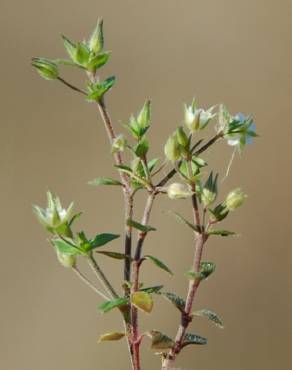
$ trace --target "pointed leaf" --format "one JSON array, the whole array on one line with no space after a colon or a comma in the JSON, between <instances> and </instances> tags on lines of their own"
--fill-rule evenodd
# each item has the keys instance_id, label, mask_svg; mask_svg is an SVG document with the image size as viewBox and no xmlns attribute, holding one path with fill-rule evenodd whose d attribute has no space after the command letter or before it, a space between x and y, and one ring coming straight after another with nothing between
<instances>
[{"instance_id":1,"label":"pointed leaf","mask_svg":"<svg viewBox=\"0 0 292 370\"><path fill-rule=\"evenodd\" d=\"M232 231L224 230L210 230L212 231L208 231L208 235L217 235L224 236L237 235L237 233Z\"/></svg>"},{"instance_id":2,"label":"pointed leaf","mask_svg":"<svg viewBox=\"0 0 292 370\"><path fill-rule=\"evenodd\" d=\"M201 262L201 264L200 271L198 272L190 271L185 274L191 279L205 280L203 279L205 279L214 272L216 267L215 263L211 262Z\"/></svg>"},{"instance_id":3,"label":"pointed leaf","mask_svg":"<svg viewBox=\"0 0 292 370\"><path fill-rule=\"evenodd\" d=\"M99 177L95 179L88 182L88 184L93 186L108 185L120 185L121 187L122 183L119 181L111 178L103 177Z\"/></svg>"},{"instance_id":4,"label":"pointed leaf","mask_svg":"<svg viewBox=\"0 0 292 370\"><path fill-rule=\"evenodd\" d=\"M169 337L161 332L156 330L153 330L147 333L151 338L152 340L151 347L153 349L157 349L162 350L167 349L171 349L174 345L175 344L173 340Z\"/></svg>"},{"instance_id":5,"label":"pointed leaf","mask_svg":"<svg viewBox=\"0 0 292 370\"><path fill-rule=\"evenodd\" d=\"M158 267L169 273L169 274L173 275L173 272L169 269L167 265L162 262L162 261L155 257L150 255L147 255L142 258L145 258L147 260L148 260L152 262Z\"/></svg>"},{"instance_id":6,"label":"pointed leaf","mask_svg":"<svg viewBox=\"0 0 292 370\"><path fill-rule=\"evenodd\" d=\"M132 293L130 297L130 300L133 305L138 308L145 312L149 313L152 311L153 305L153 300L150 294L144 291L138 291L133 293Z\"/></svg>"},{"instance_id":7,"label":"pointed leaf","mask_svg":"<svg viewBox=\"0 0 292 370\"><path fill-rule=\"evenodd\" d=\"M155 293L159 293L160 291L163 287L163 285L158 285L160 286L156 286L148 287L140 289L140 291L141 291L145 292L149 294Z\"/></svg>"},{"instance_id":8,"label":"pointed leaf","mask_svg":"<svg viewBox=\"0 0 292 370\"><path fill-rule=\"evenodd\" d=\"M70 40L66 37L63 34L62 36L64 44L64 46L69 56L73 61L74 62L76 62L76 53L77 45Z\"/></svg>"},{"instance_id":9,"label":"pointed leaf","mask_svg":"<svg viewBox=\"0 0 292 370\"><path fill-rule=\"evenodd\" d=\"M130 226L134 227L135 229L139 229L138 230L146 233L150 231L155 231L157 230L153 227L148 225L143 225L133 220L128 219L130 220L127 221L127 225Z\"/></svg>"},{"instance_id":10,"label":"pointed leaf","mask_svg":"<svg viewBox=\"0 0 292 370\"><path fill-rule=\"evenodd\" d=\"M120 235L107 233L101 233L103 234L98 234L94 239L90 240L90 246L89 250L94 250L92 249L98 248L110 242L115 239L119 238Z\"/></svg>"},{"instance_id":11,"label":"pointed leaf","mask_svg":"<svg viewBox=\"0 0 292 370\"><path fill-rule=\"evenodd\" d=\"M173 293L167 292L162 292L161 294L169 301L178 309L182 312L184 312L186 303L184 299L180 297Z\"/></svg>"},{"instance_id":12,"label":"pointed leaf","mask_svg":"<svg viewBox=\"0 0 292 370\"><path fill-rule=\"evenodd\" d=\"M78 219L79 219L83 212L78 212L80 213L75 214L71 219L69 222L69 227L72 226L73 223Z\"/></svg>"},{"instance_id":13,"label":"pointed leaf","mask_svg":"<svg viewBox=\"0 0 292 370\"><path fill-rule=\"evenodd\" d=\"M116 299L103 302L98 308L102 313L106 313L113 309L113 308L122 307L128 304L128 299L123 297L120 297Z\"/></svg>"},{"instance_id":14,"label":"pointed leaf","mask_svg":"<svg viewBox=\"0 0 292 370\"><path fill-rule=\"evenodd\" d=\"M192 313L193 316L207 317L210 320L215 323L216 326L223 329L224 327L223 323L219 316L214 312L208 309L201 309L203 310L199 310Z\"/></svg>"},{"instance_id":15,"label":"pointed leaf","mask_svg":"<svg viewBox=\"0 0 292 370\"><path fill-rule=\"evenodd\" d=\"M184 347L188 345L206 345L207 343L207 339L198 335L187 333L186 333L184 337L183 344L182 342L182 347Z\"/></svg>"},{"instance_id":16,"label":"pointed leaf","mask_svg":"<svg viewBox=\"0 0 292 370\"><path fill-rule=\"evenodd\" d=\"M110 257L116 259L120 260L128 258L125 254L117 252L105 251L97 251L97 253Z\"/></svg>"},{"instance_id":17,"label":"pointed leaf","mask_svg":"<svg viewBox=\"0 0 292 370\"><path fill-rule=\"evenodd\" d=\"M125 333L119 332L109 332L111 333L106 333L101 335L98 341L98 342L111 341L116 341L122 339L125 335Z\"/></svg>"},{"instance_id":18,"label":"pointed leaf","mask_svg":"<svg viewBox=\"0 0 292 370\"><path fill-rule=\"evenodd\" d=\"M182 216L178 213L177 212L169 211L169 214L174 216L176 219L182 223L186 224L189 228L190 227L193 231L198 232L200 231L199 227L197 225L193 225L192 223L188 221Z\"/></svg>"}]
</instances>

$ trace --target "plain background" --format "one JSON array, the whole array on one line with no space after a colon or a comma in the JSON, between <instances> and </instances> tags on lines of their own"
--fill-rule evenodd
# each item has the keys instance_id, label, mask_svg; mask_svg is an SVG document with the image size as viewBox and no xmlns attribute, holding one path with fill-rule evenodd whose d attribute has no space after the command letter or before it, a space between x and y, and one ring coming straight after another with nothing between
<instances>
[{"instance_id":1,"label":"plain background","mask_svg":"<svg viewBox=\"0 0 292 370\"><path fill-rule=\"evenodd\" d=\"M218 312L225 322L225 330L221 331L203 319L192 324L192 331L208 337L209 346L186 349L177 365L186 369L287 370L291 368L292 310L291 285L291 81L291 33L292 1L250 0L183 0L115 1L111 0L59 1L0 1L1 73L1 243L0 370L66 370L129 369L125 342L97 345L97 338L102 332L122 329L118 313L114 312L102 317L97 311L99 300L68 270L61 268L46 240L46 236L32 214L31 204L45 205L45 190L50 189L59 194L65 204L75 200L76 209L85 211L78 225L90 235L99 232L122 232L122 198L116 188L90 188L86 182L100 175L112 175L114 171L104 130L95 106L56 82L45 82L30 68L30 58L34 56L65 57L59 34L63 33L76 40L81 40L89 35L99 15L105 18L106 49L113 51L112 58L102 75L116 74L119 82L108 96L108 105L117 127L140 108L146 98L153 99L153 122L150 136L153 143L151 150L152 156L162 156L164 141L181 121L183 102L189 102L195 95L204 108L224 101L233 113L240 111L254 115L260 137L240 158L236 158L229 177L222 186L222 197L230 189L239 185L249 194L248 202L225 223L226 228L241 232L241 238L213 239L208 245L204 258L217 262L217 272L200 288L196 308L208 307ZM170 278L153 267L143 268L142 277L146 284L164 283L167 289L183 295L186 290L186 281L183 274L189 266L192 253L192 234L164 213L170 209L179 210L187 216L191 214L188 202L172 202L160 197L155 206L151 223L160 230L148 237L145 247L146 252L163 258L175 272L175 277ZM157 298L153 316L142 315L142 328L156 328L174 336L179 319L178 312L164 300ZM221 142L206 158L224 174L232 150ZM151 353L146 339L143 349L143 369L159 369L159 359ZM104 265L118 288L121 278L121 266L119 262L104 259ZM65 71L63 75L81 87L86 78L76 71ZM117 240L111 245L111 250L122 250ZM143 205L142 195L137 203ZM135 216L140 218L141 208Z\"/></svg>"}]
</instances>

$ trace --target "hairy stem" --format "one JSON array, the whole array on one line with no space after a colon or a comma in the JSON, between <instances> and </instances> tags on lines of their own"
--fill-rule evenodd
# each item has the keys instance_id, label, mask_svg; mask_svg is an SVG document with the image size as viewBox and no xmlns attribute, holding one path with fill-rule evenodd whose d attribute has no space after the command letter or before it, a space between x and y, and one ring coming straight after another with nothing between
<instances>
[{"instance_id":1,"label":"hairy stem","mask_svg":"<svg viewBox=\"0 0 292 370\"><path fill-rule=\"evenodd\" d=\"M73 269L73 270L80 279L89 287L102 298L106 300L110 299L107 296L96 288L90 281L78 268L78 267L75 266L71 268Z\"/></svg>"},{"instance_id":2,"label":"hairy stem","mask_svg":"<svg viewBox=\"0 0 292 370\"><path fill-rule=\"evenodd\" d=\"M103 286L110 296L112 298L116 298L120 297L118 295L109 281L101 269L96 261L92 255L91 254L88 258L88 262L91 268Z\"/></svg>"}]
</instances>

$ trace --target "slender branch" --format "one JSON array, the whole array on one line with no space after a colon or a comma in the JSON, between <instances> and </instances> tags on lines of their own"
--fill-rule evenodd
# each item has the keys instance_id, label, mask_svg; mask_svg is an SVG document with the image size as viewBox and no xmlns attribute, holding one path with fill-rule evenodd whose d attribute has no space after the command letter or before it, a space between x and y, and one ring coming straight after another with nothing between
<instances>
[{"instance_id":1,"label":"slender branch","mask_svg":"<svg viewBox=\"0 0 292 370\"><path fill-rule=\"evenodd\" d=\"M73 85L62 78L60 77L58 77L57 80L58 80L65 85L71 89L84 95L87 95L87 93L81 89Z\"/></svg>"},{"instance_id":2,"label":"slender branch","mask_svg":"<svg viewBox=\"0 0 292 370\"><path fill-rule=\"evenodd\" d=\"M91 268L103 286L110 296L112 298L116 298L120 297L118 295L105 275L92 255L91 254L88 258L88 262Z\"/></svg>"},{"instance_id":3,"label":"slender branch","mask_svg":"<svg viewBox=\"0 0 292 370\"><path fill-rule=\"evenodd\" d=\"M106 300L107 300L110 298L104 294L96 288L84 274L75 266L76 267L72 267L73 270L80 279L89 287L96 293L101 297Z\"/></svg>"}]
</instances>

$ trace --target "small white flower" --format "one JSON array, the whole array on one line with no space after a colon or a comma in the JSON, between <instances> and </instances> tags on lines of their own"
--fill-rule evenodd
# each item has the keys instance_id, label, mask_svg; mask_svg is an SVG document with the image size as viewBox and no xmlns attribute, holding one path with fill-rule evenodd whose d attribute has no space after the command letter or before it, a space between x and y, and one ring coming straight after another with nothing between
<instances>
[{"instance_id":1,"label":"small white flower","mask_svg":"<svg viewBox=\"0 0 292 370\"><path fill-rule=\"evenodd\" d=\"M192 132L193 132L204 129L207 125L216 115L213 111L214 107L209 108L211 109L205 110L201 108L196 108L195 102L194 102L189 106L185 106L185 113L184 122L188 129Z\"/></svg>"}]
</instances>

